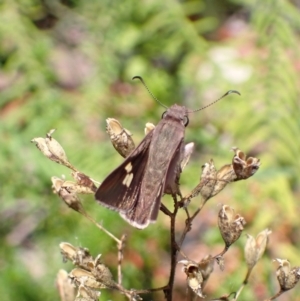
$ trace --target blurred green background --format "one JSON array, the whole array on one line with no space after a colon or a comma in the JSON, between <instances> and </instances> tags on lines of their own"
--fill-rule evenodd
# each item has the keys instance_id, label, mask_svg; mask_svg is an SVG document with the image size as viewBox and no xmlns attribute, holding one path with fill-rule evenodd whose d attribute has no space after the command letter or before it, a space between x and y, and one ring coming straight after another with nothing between
<instances>
[{"instance_id":1,"label":"blurred green background","mask_svg":"<svg viewBox=\"0 0 300 301\"><path fill-rule=\"evenodd\" d=\"M230 89L240 90L241 96L232 95L210 108L190 115L190 123L186 131L186 142L196 142L196 150L181 179L182 191L186 195L198 182L202 164L213 158L217 168L230 162L233 155L230 151L231 146L237 146L248 154L261 158L262 165L254 177L228 186L217 196L209 201L194 223L182 250L196 261L208 254L217 254L224 247L217 226L217 215L221 204L229 204L247 220L245 232L254 236L267 227L273 231L267 253L255 268L248 287L244 290L240 300L262 300L278 291L273 258L288 258L293 266L299 265L300 230L299 207L300 183L299 179L300 155L299 47L300 18L299 1L207 0L86 1L82 0L5 0L0 2L0 220L1 243L0 248L0 300L60 300L55 287L55 277L60 268L70 271L73 266L62 262L58 244L63 241L89 248L93 255L101 254L104 261L116 276L117 252L115 244L81 216L72 211L52 192L50 177L64 174L70 179L69 170L45 158L29 141L35 137L43 137L52 128L56 129L54 136L63 146L71 163L94 179L100 181L123 160L113 149L105 132L105 118L115 117L132 132L136 144L142 139L145 122L158 123L163 110L150 96L139 82L132 82L131 78L136 75L142 76L155 96L168 106L177 103L195 110L218 98ZM125 232L128 236L124 258L124 287L145 288L162 286L167 283L169 268L168 220L161 212L157 223L142 231L134 229L124 222L118 214L101 207L90 196L83 198L84 206L91 215L119 237ZM247 237L243 235L225 256L225 271L220 272L217 266L204 292L211 298L236 290L246 272L242 251ZM185 277L179 267L176 276L174 300L183 300L185 293ZM103 291L101 300L125 300L120 294ZM300 287L285 294L279 300L296 300L300 293ZM151 296L143 296L144 300L163 300L162 292ZM184 214L180 213L178 221L178 234L184 225ZM190 209L195 210L200 199L193 199Z\"/></svg>"}]
</instances>

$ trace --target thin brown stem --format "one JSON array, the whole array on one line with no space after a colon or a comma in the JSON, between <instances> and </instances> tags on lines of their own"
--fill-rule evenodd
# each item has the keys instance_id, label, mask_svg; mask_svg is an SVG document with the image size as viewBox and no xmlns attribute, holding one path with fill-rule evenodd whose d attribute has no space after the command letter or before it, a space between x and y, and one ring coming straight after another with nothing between
<instances>
[{"instance_id":1,"label":"thin brown stem","mask_svg":"<svg viewBox=\"0 0 300 301\"><path fill-rule=\"evenodd\" d=\"M244 280L241 286L236 293L234 299L231 301L236 301L244 288L247 285L248 281L248 280L253 269L253 266L252 268L248 268L248 270Z\"/></svg>"},{"instance_id":2,"label":"thin brown stem","mask_svg":"<svg viewBox=\"0 0 300 301\"><path fill-rule=\"evenodd\" d=\"M118 243L118 284L121 285L122 283L122 268L123 252L123 248L125 243L126 237L126 236L124 233L121 238L120 243Z\"/></svg>"},{"instance_id":3,"label":"thin brown stem","mask_svg":"<svg viewBox=\"0 0 300 301\"><path fill-rule=\"evenodd\" d=\"M169 281L167 287L164 291L165 293L165 297L167 301L171 301L172 300L172 296L174 283L175 273L177 262L178 248L176 240L176 233L175 229L176 217L178 210L178 204L176 195L173 195L174 205L174 210L172 214L170 216L170 251L171 259L170 270Z\"/></svg>"},{"instance_id":4,"label":"thin brown stem","mask_svg":"<svg viewBox=\"0 0 300 301\"><path fill-rule=\"evenodd\" d=\"M223 257L224 254L228 251L229 247L230 246L226 246L225 244L225 246L222 252L221 252L213 257L215 259L219 259L217 258Z\"/></svg>"},{"instance_id":5,"label":"thin brown stem","mask_svg":"<svg viewBox=\"0 0 300 301\"><path fill-rule=\"evenodd\" d=\"M188 211L186 207L185 210L185 211L187 215L186 224L186 225L181 236L179 240L178 246L180 249L182 245L186 235L191 229L191 225L193 220L201 210L203 206L199 208L198 208L192 216L190 216Z\"/></svg>"},{"instance_id":6,"label":"thin brown stem","mask_svg":"<svg viewBox=\"0 0 300 301\"><path fill-rule=\"evenodd\" d=\"M268 299L264 301L269 301L274 300L284 293L284 291L280 290L279 292L274 295L274 296L269 299Z\"/></svg>"}]
</instances>

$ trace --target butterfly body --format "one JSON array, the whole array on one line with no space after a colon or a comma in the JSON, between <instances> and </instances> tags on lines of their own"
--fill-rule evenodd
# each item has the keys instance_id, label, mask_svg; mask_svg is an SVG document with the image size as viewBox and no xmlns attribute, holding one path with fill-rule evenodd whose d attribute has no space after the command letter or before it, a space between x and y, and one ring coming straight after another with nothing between
<instances>
[{"instance_id":1,"label":"butterfly body","mask_svg":"<svg viewBox=\"0 0 300 301\"><path fill-rule=\"evenodd\" d=\"M178 183L181 170L180 165L183 156L184 144L184 134L187 123L187 110L184 106L172 105L163 115L162 119L154 129L148 133L138 146L134 149L120 166L115 169L103 182L98 189L95 195L96 200L101 204L111 209L119 212L122 217L134 227L141 229L156 221L160 207L163 193L175 194L179 192L179 188Z\"/></svg>"}]
</instances>

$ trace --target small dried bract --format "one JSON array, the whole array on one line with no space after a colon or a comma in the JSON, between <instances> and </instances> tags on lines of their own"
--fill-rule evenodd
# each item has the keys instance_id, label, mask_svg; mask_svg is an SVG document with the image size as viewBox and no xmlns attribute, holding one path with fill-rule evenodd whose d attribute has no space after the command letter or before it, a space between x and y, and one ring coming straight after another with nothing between
<instances>
[{"instance_id":1,"label":"small dried bract","mask_svg":"<svg viewBox=\"0 0 300 301\"><path fill-rule=\"evenodd\" d=\"M123 127L119 121L113 118L108 118L106 119L106 123L107 125L106 130L114 147L121 156L125 158L126 157L132 152L135 147L134 143L131 137L132 135L127 129L123 128Z\"/></svg>"},{"instance_id":2,"label":"small dried bract","mask_svg":"<svg viewBox=\"0 0 300 301\"><path fill-rule=\"evenodd\" d=\"M273 260L279 262L279 266L276 272L277 277L280 287L282 291L286 291L291 289L295 287L295 286L298 282L300 278L300 267L297 267L291 268L290 263L288 260L284 259L276 259L277 260Z\"/></svg>"},{"instance_id":3,"label":"small dried bract","mask_svg":"<svg viewBox=\"0 0 300 301\"><path fill-rule=\"evenodd\" d=\"M225 243L227 249L239 238L243 230L246 223L245 219L241 216L239 214L235 214L235 210L227 205L223 205L220 211L219 210L218 221L218 225L223 239Z\"/></svg>"},{"instance_id":4,"label":"small dried bract","mask_svg":"<svg viewBox=\"0 0 300 301\"><path fill-rule=\"evenodd\" d=\"M37 143L36 144L36 146L46 157L55 162L63 165L73 170L75 170L75 168L70 164L68 160L65 152L61 145L55 140L52 136L55 130L53 129L48 132L45 139L40 137L32 139L31 142Z\"/></svg>"},{"instance_id":5,"label":"small dried bract","mask_svg":"<svg viewBox=\"0 0 300 301\"><path fill-rule=\"evenodd\" d=\"M266 229L262 231L255 238L252 236L247 234L248 239L247 240L244 251L245 255L245 258L249 269L251 269L255 266L258 261L262 256L266 248L268 240L268 236L272 233L270 230Z\"/></svg>"}]
</instances>

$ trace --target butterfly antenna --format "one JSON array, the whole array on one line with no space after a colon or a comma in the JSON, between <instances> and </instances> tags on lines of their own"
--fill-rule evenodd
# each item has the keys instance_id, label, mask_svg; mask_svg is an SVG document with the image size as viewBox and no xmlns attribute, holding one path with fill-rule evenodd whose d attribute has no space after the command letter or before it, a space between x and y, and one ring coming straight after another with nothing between
<instances>
[{"instance_id":1,"label":"butterfly antenna","mask_svg":"<svg viewBox=\"0 0 300 301\"><path fill-rule=\"evenodd\" d=\"M167 109L169 108L166 106L157 99L152 93L148 87L145 83L142 77L140 76L134 76L132 79L132 80L137 79L139 79L144 86L147 90L148 92L154 100L156 100L159 104Z\"/></svg>"},{"instance_id":2,"label":"butterfly antenna","mask_svg":"<svg viewBox=\"0 0 300 301\"><path fill-rule=\"evenodd\" d=\"M187 112L190 113L195 112L206 109L208 107L214 104L228 95L232 93L234 93L240 95L241 95L240 92L239 92L236 90L230 90L228 91L222 96L218 99L207 105L199 109L198 109L191 111Z\"/></svg>"}]
</instances>

